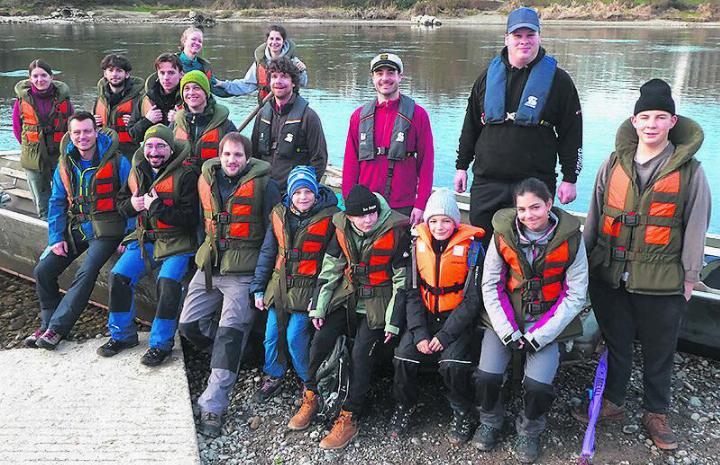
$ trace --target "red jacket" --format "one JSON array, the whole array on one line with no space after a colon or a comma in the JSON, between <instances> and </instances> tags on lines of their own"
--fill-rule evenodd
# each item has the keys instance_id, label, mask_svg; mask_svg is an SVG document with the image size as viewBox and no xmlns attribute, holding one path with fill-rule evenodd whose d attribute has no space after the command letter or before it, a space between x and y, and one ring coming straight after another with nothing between
<instances>
[{"instance_id":1,"label":"red jacket","mask_svg":"<svg viewBox=\"0 0 720 465\"><path fill-rule=\"evenodd\" d=\"M388 204L392 208L415 207L424 211L427 200L431 193L433 181L434 155L433 137L427 112L420 106L416 104L411 128L407 137L407 151L417 151L417 158L410 158L396 163ZM359 125L361 106L355 110L351 117L344 158L342 187L343 197L347 196L354 184L362 184L374 192L384 194L386 182L388 165L387 157L381 156L369 161L358 162L358 153ZM399 99L376 104L374 129L375 146L380 147L389 147L394 123L397 114Z\"/></svg>"}]
</instances>

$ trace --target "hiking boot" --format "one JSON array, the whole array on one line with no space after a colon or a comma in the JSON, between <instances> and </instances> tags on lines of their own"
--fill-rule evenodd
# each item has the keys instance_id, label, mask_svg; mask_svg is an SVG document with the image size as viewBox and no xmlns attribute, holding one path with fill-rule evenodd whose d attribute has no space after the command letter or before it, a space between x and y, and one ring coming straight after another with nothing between
<instances>
[{"instance_id":1,"label":"hiking boot","mask_svg":"<svg viewBox=\"0 0 720 465\"><path fill-rule=\"evenodd\" d=\"M501 430L486 424L481 423L477 429L472 439L472 443L479 451L490 451L494 448L498 441L500 436Z\"/></svg>"},{"instance_id":2,"label":"hiking boot","mask_svg":"<svg viewBox=\"0 0 720 465\"><path fill-rule=\"evenodd\" d=\"M28 348L38 348L37 344L37 340L43 335L44 331L40 329L37 329L34 333L26 337L23 342L24 346Z\"/></svg>"},{"instance_id":3,"label":"hiking boot","mask_svg":"<svg viewBox=\"0 0 720 465\"><path fill-rule=\"evenodd\" d=\"M520 434L517 438L514 449L515 454L521 463L534 463L538 458L540 451L540 437L532 437Z\"/></svg>"},{"instance_id":4,"label":"hiking boot","mask_svg":"<svg viewBox=\"0 0 720 465\"><path fill-rule=\"evenodd\" d=\"M454 445L457 445L468 442L472 436L477 424L471 412L457 409L453 409L453 429L449 436L449 442Z\"/></svg>"},{"instance_id":5,"label":"hiking boot","mask_svg":"<svg viewBox=\"0 0 720 465\"><path fill-rule=\"evenodd\" d=\"M36 346L48 350L55 350L62 338L62 337L53 330L47 329L44 333L37 338L36 342Z\"/></svg>"},{"instance_id":6,"label":"hiking boot","mask_svg":"<svg viewBox=\"0 0 720 465\"><path fill-rule=\"evenodd\" d=\"M117 354L126 349L131 348L138 345L138 340L136 339L134 340L122 341L111 338L108 341L97 349L97 354L103 357L111 357Z\"/></svg>"},{"instance_id":7,"label":"hiking boot","mask_svg":"<svg viewBox=\"0 0 720 465\"><path fill-rule=\"evenodd\" d=\"M200 424L198 430L202 434L208 437L215 438L219 437L221 435L222 417L221 415L211 412L201 412L200 420Z\"/></svg>"},{"instance_id":8,"label":"hiking boot","mask_svg":"<svg viewBox=\"0 0 720 465\"><path fill-rule=\"evenodd\" d=\"M352 439L356 437L359 431L356 422L353 418L353 413L342 409L330 432L320 443L319 447L322 449L329 450L342 449L346 447Z\"/></svg>"},{"instance_id":9,"label":"hiking boot","mask_svg":"<svg viewBox=\"0 0 720 465\"><path fill-rule=\"evenodd\" d=\"M157 366L161 364L169 357L173 350L165 350L157 348L149 348L145 354L141 358L140 362L144 365L151 367Z\"/></svg>"},{"instance_id":10,"label":"hiking boot","mask_svg":"<svg viewBox=\"0 0 720 465\"><path fill-rule=\"evenodd\" d=\"M281 392L283 384L283 378L276 378L268 376L265 379L261 387L255 392L253 396L253 400L258 403L263 403L265 402L275 395Z\"/></svg>"},{"instance_id":11,"label":"hiking boot","mask_svg":"<svg viewBox=\"0 0 720 465\"><path fill-rule=\"evenodd\" d=\"M303 402L298 412L292 417L287 426L290 430L299 431L307 429L314 417L318 409L318 398L316 393L308 389L305 389L303 395Z\"/></svg>"},{"instance_id":12,"label":"hiking boot","mask_svg":"<svg viewBox=\"0 0 720 465\"><path fill-rule=\"evenodd\" d=\"M621 422L625 420L625 409L616 405L612 402L604 398L603 397L600 413L598 417L597 423L606 422ZM571 410L571 415L577 420L586 424L589 422L588 411L588 403L586 402Z\"/></svg>"},{"instance_id":13,"label":"hiking boot","mask_svg":"<svg viewBox=\"0 0 720 465\"><path fill-rule=\"evenodd\" d=\"M678 441L676 436L668 424L667 415L656 413L646 412L643 416L641 421L645 427L654 443L659 449L666 450L673 450L678 448Z\"/></svg>"},{"instance_id":14,"label":"hiking boot","mask_svg":"<svg viewBox=\"0 0 720 465\"><path fill-rule=\"evenodd\" d=\"M415 410L415 407L409 407L402 404L398 403L395 408L390 421L390 438L394 440L398 439L408 428L410 418Z\"/></svg>"}]
</instances>

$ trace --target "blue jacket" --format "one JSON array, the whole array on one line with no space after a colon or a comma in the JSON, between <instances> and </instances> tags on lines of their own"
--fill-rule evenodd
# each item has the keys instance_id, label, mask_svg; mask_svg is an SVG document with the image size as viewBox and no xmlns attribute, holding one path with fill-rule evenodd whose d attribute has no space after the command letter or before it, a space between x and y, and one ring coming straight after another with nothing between
<instances>
[{"instance_id":1,"label":"blue jacket","mask_svg":"<svg viewBox=\"0 0 720 465\"><path fill-rule=\"evenodd\" d=\"M49 200L48 211L48 245L51 246L65 240L64 234L67 227L67 213L69 206L67 199L67 193L62 182L58 165L53 173L52 192ZM91 162L91 167L81 170L79 166L76 148L72 142L68 141L64 151L72 161L71 165L75 175L75 179L79 179L85 188L89 188L91 179L103 157L110 153L112 149L116 149L117 145L109 135L99 132L97 138L97 158ZM122 155L119 162L120 185L126 184L131 168L130 162ZM89 240L95 238L90 220L80 222L80 229L85 238ZM79 195L79 185L75 185L74 195Z\"/></svg>"}]
</instances>

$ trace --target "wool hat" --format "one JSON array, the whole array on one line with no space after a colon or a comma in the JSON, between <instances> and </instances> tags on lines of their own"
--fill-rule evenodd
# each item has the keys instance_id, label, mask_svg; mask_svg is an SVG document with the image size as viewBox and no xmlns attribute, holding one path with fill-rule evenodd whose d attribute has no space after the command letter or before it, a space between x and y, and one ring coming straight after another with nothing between
<instances>
[{"instance_id":1,"label":"wool hat","mask_svg":"<svg viewBox=\"0 0 720 465\"><path fill-rule=\"evenodd\" d=\"M288 175L287 188L288 197L287 202L288 207L291 202L292 195L299 189L304 187L310 189L317 197L319 190L319 185L316 178L316 172L313 167L304 165L298 165L293 168Z\"/></svg>"},{"instance_id":2,"label":"wool hat","mask_svg":"<svg viewBox=\"0 0 720 465\"><path fill-rule=\"evenodd\" d=\"M166 142L170 146L173 151L175 147L175 139L172 131L166 126L160 123L159 123L152 126L146 131L144 136L143 143L152 138L159 138Z\"/></svg>"},{"instance_id":3,"label":"wool hat","mask_svg":"<svg viewBox=\"0 0 720 465\"><path fill-rule=\"evenodd\" d=\"M403 64L399 56L395 54L389 53L381 53L375 57L371 60L370 69L372 73L377 69L384 66L392 68L396 70L401 74L403 73Z\"/></svg>"},{"instance_id":4,"label":"wool hat","mask_svg":"<svg viewBox=\"0 0 720 465\"><path fill-rule=\"evenodd\" d=\"M181 78L180 85L180 92L182 96L184 88L187 83L191 82L196 84L200 86L208 97L211 95L210 84L208 79L206 75L202 72L198 70L194 70L187 73Z\"/></svg>"},{"instance_id":5,"label":"wool hat","mask_svg":"<svg viewBox=\"0 0 720 465\"><path fill-rule=\"evenodd\" d=\"M671 89L668 83L660 79L655 78L647 82L640 87L640 97L635 104L634 115L644 111L653 110L665 111L675 116L675 104L671 94Z\"/></svg>"},{"instance_id":6,"label":"wool hat","mask_svg":"<svg viewBox=\"0 0 720 465\"><path fill-rule=\"evenodd\" d=\"M423 215L423 220L427 223L432 216L443 215L452 219L456 226L460 224L461 218L460 212L454 193L446 188L440 188L433 192L428 199Z\"/></svg>"},{"instance_id":7,"label":"wool hat","mask_svg":"<svg viewBox=\"0 0 720 465\"><path fill-rule=\"evenodd\" d=\"M378 211L380 206L377 197L365 186L357 184L352 187L345 200L345 213L350 216L361 216Z\"/></svg>"},{"instance_id":8,"label":"wool hat","mask_svg":"<svg viewBox=\"0 0 720 465\"><path fill-rule=\"evenodd\" d=\"M521 7L514 10L508 15L507 24L507 33L511 33L520 28L527 28L537 32L540 32L540 22L536 10L526 7Z\"/></svg>"}]
</instances>

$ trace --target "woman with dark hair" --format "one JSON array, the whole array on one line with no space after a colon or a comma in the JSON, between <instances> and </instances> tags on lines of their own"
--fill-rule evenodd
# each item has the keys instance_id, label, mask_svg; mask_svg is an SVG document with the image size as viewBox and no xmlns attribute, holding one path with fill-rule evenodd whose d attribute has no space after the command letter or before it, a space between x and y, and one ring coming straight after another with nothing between
<instances>
[{"instance_id":1,"label":"woman with dark hair","mask_svg":"<svg viewBox=\"0 0 720 465\"><path fill-rule=\"evenodd\" d=\"M267 68L271 60L284 56L290 59L300 72L299 87L306 87L308 82L306 66L295 54L295 44L292 40L287 38L287 33L284 27L277 25L270 25L265 31L265 41L256 48L254 55L254 61L248 70L244 78L224 81L217 80L212 87L218 87L225 90L230 95L245 95L258 89L258 101L261 102L270 92L270 78Z\"/></svg>"},{"instance_id":2,"label":"woman with dark hair","mask_svg":"<svg viewBox=\"0 0 720 465\"><path fill-rule=\"evenodd\" d=\"M181 36L179 45L180 51L177 55L179 58L183 68L183 73L187 73L194 70L198 70L204 73L207 77L211 84L211 92L218 97L228 97L230 95L217 85L218 80L213 74L210 63L205 59L200 56L203 46L204 34L201 28L190 26L184 30Z\"/></svg>"},{"instance_id":3,"label":"woman with dark hair","mask_svg":"<svg viewBox=\"0 0 720 465\"><path fill-rule=\"evenodd\" d=\"M28 78L17 83L14 89L17 99L13 108L13 131L16 138L21 145L21 165L25 170L38 217L47 220L48 201L50 194L51 177L58 160L60 142L67 129L67 121L73 110L70 100L70 89L65 83L53 80L53 72L49 64L37 58L30 63Z\"/></svg>"},{"instance_id":4,"label":"woman with dark hair","mask_svg":"<svg viewBox=\"0 0 720 465\"><path fill-rule=\"evenodd\" d=\"M514 193L515 208L500 209L493 218L494 233L489 245L483 269L482 290L484 304L483 323L486 327L476 379L481 423L472 441L478 449L489 452L497 443L503 423L504 411L501 389L507 365L513 355L522 352L527 355L523 377L524 407L516 421L517 437L515 452L522 463L532 463L537 459L540 449L540 436L546 425L546 415L555 397L553 382L559 363L558 342L569 340L583 333L577 316L585 303L588 279L588 265L578 219L553 205L552 196L547 186L535 177L520 182Z\"/></svg>"}]
</instances>

